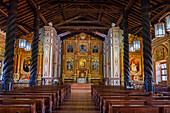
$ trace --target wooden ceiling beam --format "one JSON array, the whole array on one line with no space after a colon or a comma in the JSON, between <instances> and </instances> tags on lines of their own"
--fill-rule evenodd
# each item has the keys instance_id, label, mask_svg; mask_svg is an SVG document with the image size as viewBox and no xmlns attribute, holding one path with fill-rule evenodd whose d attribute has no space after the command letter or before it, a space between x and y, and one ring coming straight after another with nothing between
<instances>
[{"instance_id":1,"label":"wooden ceiling beam","mask_svg":"<svg viewBox=\"0 0 170 113\"><path fill-rule=\"evenodd\" d=\"M29 33L29 31L22 26L17 24L17 28L18 27L23 31L26 33ZM0 9L0 13L6 18L8 18L8 14L4 12L4 11ZM6 23L6 25L7 25L7 24Z\"/></svg>"},{"instance_id":2,"label":"wooden ceiling beam","mask_svg":"<svg viewBox=\"0 0 170 113\"><path fill-rule=\"evenodd\" d=\"M159 18L165 11L169 10L170 6L165 7L161 12L160 12L151 19L151 23L152 22ZM135 35L139 33L142 29L142 27L140 28L134 33Z\"/></svg>"},{"instance_id":3,"label":"wooden ceiling beam","mask_svg":"<svg viewBox=\"0 0 170 113\"><path fill-rule=\"evenodd\" d=\"M95 20L97 19L91 17L87 15L82 15L84 19L85 18L89 20L96 21L97 21L99 20ZM101 21L98 22L100 22L100 25L107 26L105 27L109 27L111 26Z\"/></svg>"},{"instance_id":4,"label":"wooden ceiling beam","mask_svg":"<svg viewBox=\"0 0 170 113\"><path fill-rule=\"evenodd\" d=\"M76 23L87 24L85 23L90 24L98 24L103 22L97 21L70 21L67 23Z\"/></svg>"},{"instance_id":5,"label":"wooden ceiling beam","mask_svg":"<svg viewBox=\"0 0 170 113\"><path fill-rule=\"evenodd\" d=\"M118 13L123 14L123 10L118 10L120 9L114 10L116 9L112 10L114 9L101 9L103 10L99 9L95 9L89 8L88 9L86 8L68 8L63 10L66 12L70 12L85 13L98 13L102 12L107 13ZM45 7L40 9L42 10L40 11L48 11L52 12L54 11L57 12L55 11L59 12L57 11L61 12L64 11L59 8L50 8L50 9Z\"/></svg>"},{"instance_id":6,"label":"wooden ceiling beam","mask_svg":"<svg viewBox=\"0 0 170 113\"><path fill-rule=\"evenodd\" d=\"M57 24L54 24L54 28L55 27L68 23L68 22L79 18L83 16L78 16L80 15L76 16L65 21L62 21Z\"/></svg>"},{"instance_id":7,"label":"wooden ceiling beam","mask_svg":"<svg viewBox=\"0 0 170 113\"><path fill-rule=\"evenodd\" d=\"M100 0L86 1L88 0L84 1L71 1L73 0L70 1L66 0L68 1L64 0L56 0L58 1L54 0L51 0L47 3L50 4L66 4L81 5L93 5L91 4L100 5L108 5L114 8L115 9L124 9L124 7L123 7L119 4L115 2L114 3L106 1L107 0L102 0L98 1Z\"/></svg>"},{"instance_id":8,"label":"wooden ceiling beam","mask_svg":"<svg viewBox=\"0 0 170 113\"><path fill-rule=\"evenodd\" d=\"M90 30L90 29L103 30L108 30L109 28L110 27L105 27L91 26L59 26L54 28L59 29L69 29L67 30L72 29L78 30L85 29Z\"/></svg>"},{"instance_id":9,"label":"wooden ceiling beam","mask_svg":"<svg viewBox=\"0 0 170 113\"><path fill-rule=\"evenodd\" d=\"M103 5L101 5L101 11L99 13L98 17L98 21L101 21L102 13Z\"/></svg>"},{"instance_id":10,"label":"wooden ceiling beam","mask_svg":"<svg viewBox=\"0 0 170 113\"><path fill-rule=\"evenodd\" d=\"M128 13L127 12L131 7L135 1L136 0L130 0L126 7L125 6L124 13ZM123 14L121 14L121 15L116 23L116 26L120 26L119 25L123 19Z\"/></svg>"},{"instance_id":11,"label":"wooden ceiling beam","mask_svg":"<svg viewBox=\"0 0 170 113\"><path fill-rule=\"evenodd\" d=\"M30 4L33 9L33 11L39 11L40 10L38 6L37 6L33 0L27 0L29 4ZM39 15L41 19L44 23L46 25L48 25L48 22L41 12L40 11Z\"/></svg>"},{"instance_id":12,"label":"wooden ceiling beam","mask_svg":"<svg viewBox=\"0 0 170 113\"><path fill-rule=\"evenodd\" d=\"M61 3L60 6L61 11L62 10L61 14L62 12L63 20L66 21L67 20L64 9Z\"/></svg>"},{"instance_id":13,"label":"wooden ceiling beam","mask_svg":"<svg viewBox=\"0 0 170 113\"><path fill-rule=\"evenodd\" d=\"M0 6L2 6L7 9L10 7L5 3L4 4L3 0L0 0Z\"/></svg>"},{"instance_id":14,"label":"wooden ceiling beam","mask_svg":"<svg viewBox=\"0 0 170 113\"><path fill-rule=\"evenodd\" d=\"M150 8L150 12L152 12L160 8L165 7L169 5L170 5L170 1L165 1L163 2L158 4Z\"/></svg>"}]
</instances>

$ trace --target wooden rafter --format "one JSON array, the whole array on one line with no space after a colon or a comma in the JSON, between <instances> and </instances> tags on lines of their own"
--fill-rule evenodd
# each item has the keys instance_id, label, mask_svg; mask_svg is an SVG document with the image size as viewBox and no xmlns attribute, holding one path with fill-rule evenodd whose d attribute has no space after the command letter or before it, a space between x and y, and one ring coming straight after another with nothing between
<instances>
[{"instance_id":1,"label":"wooden rafter","mask_svg":"<svg viewBox=\"0 0 170 113\"><path fill-rule=\"evenodd\" d=\"M39 10L38 7L33 0L27 0L28 2L34 10L34 11L38 11ZM48 26L48 23L46 19L40 11L39 17L40 15L40 17L46 26L47 24Z\"/></svg>"},{"instance_id":2,"label":"wooden rafter","mask_svg":"<svg viewBox=\"0 0 170 113\"><path fill-rule=\"evenodd\" d=\"M170 6L165 7L161 12L160 12L151 19L151 23L152 22L160 17L165 11L169 10ZM135 34L139 33L142 29L142 27L138 29L134 34Z\"/></svg>"},{"instance_id":3,"label":"wooden rafter","mask_svg":"<svg viewBox=\"0 0 170 113\"><path fill-rule=\"evenodd\" d=\"M126 7L125 6L124 12L127 13L127 12L131 7L133 4L135 0L130 0ZM123 15L121 15L116 23L116 27L117 25L118 27L121 22L123 18Z\"/></svg>"},{"instance_id":4,"label":"wooden rafter","mask_svg":"<svg viewBox=\"0 0 170 113\"><path fill-rule=\"evenodd\" d=\"M96 29L105 30L107 29L108 31L109 27L105 27L91 26L59 26L54 28L59 29L73 29L78 30L85 29L89 30L90 29L95 29L98 30Z\"/></svg>"},{"instance_id":5,"label":"wooden rafter","mask_svg":"<svg viewBox=\"0 0 170 113\"><path fill-rule=\"evenodd\" d=\"M7 9L9 8L9 6L1 0L0 1L0 6L2 6Z\"/></svg>"},{"instance_id":6,"label":"wooden rafter","mask_svg":"<svg viewBox=\"0 0 170 113\"><path fill-rule=\"evenodd\" d=\"M101 10L98 16L98 21L101 21L102 14L103 4L101 7Z\"/></svg>"},{"instance_id":7,"label":"wooden rafter","mask_svg":"<svg viewBox=\"0 0 170 113\"><path fill-rule=\"evenodd\" d=\"M62 11L63 20L66 21L67 20L66 17L64 9L61 3L60 6L60 7Z\"/></svg>"},{"instance_id":8,"label":"wooden rafter","mask_svg":"<svg viewBox=\"0 0 170 113\"><path fill-rule=\"evenodd\" d=\"M18 27L23 31L26 33L29 33L29 31L22 26L17 24L17 28ZM4 12L4 11L0 9L0 13L7 19L8 18L8 14Z\"/></svg>"},{"instance_id":9,"label":"wooden rafter","mask_svg":"<svg viewBox=\"0 0 170 113\"><path fill-rule=\"evenodd\" d=\"M78 16L80 15L76 16L65 21L61 21L60 23L56 24L54 24L55 27L68 23L68 22L79 18L83 16Z\"/></svg>"},{"instance_id":10,"label":"wooden rafter","mask_svg":"<svg viewBox=\"0 0 170 113\"><path fill-rule=\"evenodd\" d=\"M123 14L123 13L122 9L118 10L120 9L115 10L111 9L97 9L87 8L89 9L85 8L68 8L63 10L66 12L71 12L86 13L102 13L100 12L109 13L118 13ZM45 7L40 9L42 10L40 11L48 11L55 12L53 11L57 12L55 11L59 12L63 12L64 11L59 8L50 8L50 9Z\"/></svg>"},{"instance_id":11,"label":"wooden rafter","mask_svg":"<svg viewBox=\"0 0 170 113\"><path fill-rule=\"evenodd\" d=\"M87 15L82 15L83 17L89 20L95 21L99 21L97 20ZM100 22L100 25L107 26L105 27L109 27L111 26L101 21L98 22Z\"/></svg>"}]
</instances>

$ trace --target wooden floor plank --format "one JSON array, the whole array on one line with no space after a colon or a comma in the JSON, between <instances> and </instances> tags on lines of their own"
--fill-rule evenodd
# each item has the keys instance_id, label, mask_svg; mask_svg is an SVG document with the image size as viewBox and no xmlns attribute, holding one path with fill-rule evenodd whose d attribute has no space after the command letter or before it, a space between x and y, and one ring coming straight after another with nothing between
<instances>
[{"instance_id":1,"label":"wooden floor plank","mask_svg":"<svg viewBox=\"0 0 170 113\"><path fill-rule=\"evenodd\" d=\"M91 95L91 90L74 90L76 89L72 90L70 95L65 99L63 103L59 106L57 108L54 112L53 110L53 113L99 113L99 111L97 107L93 101Z\"/></svg>"}]
</instances>

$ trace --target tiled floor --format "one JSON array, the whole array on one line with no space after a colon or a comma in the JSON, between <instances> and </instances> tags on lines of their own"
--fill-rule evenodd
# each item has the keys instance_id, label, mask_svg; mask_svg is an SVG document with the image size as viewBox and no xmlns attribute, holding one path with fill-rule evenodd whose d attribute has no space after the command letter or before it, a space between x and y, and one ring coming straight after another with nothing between
<instances>
[{"instance_id":1,"label":"tiled floor","mask_svg":"<svg viewBox=\"0 0 170 113\"><path fill-rule=\"evenodd\" d=\"M95 105L92 99L91 95L91 91L89 90L72 90L71 93L58 108L54 111L52 112L55 113L99 113L99 111Z\"/></svg>"}]
</instances>

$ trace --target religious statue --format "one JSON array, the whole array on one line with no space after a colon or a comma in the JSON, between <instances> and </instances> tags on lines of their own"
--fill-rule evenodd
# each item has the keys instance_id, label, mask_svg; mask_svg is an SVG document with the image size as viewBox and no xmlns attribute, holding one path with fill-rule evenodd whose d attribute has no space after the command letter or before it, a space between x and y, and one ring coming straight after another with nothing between
<instances>
[{"instance_id":1,"label":"religious statue","mask_svg":"<svg viewBox=\"0 0 170 113\"><path fill-rule=\"evenodd\" d=\"M98 45L94 45L96 46L93 46L93 51L92 49L93 53L98 53Z\"/></svg>"},{"instance_id":2,"label":"religious statue","mask_svg":"<svg viewBox=\"0 0 170 113\"><path fill-rule=\"evenodd\" d=\"M80 67L85 67L86 61L84 58L81 58L79 62L80 62Z\"/></svg>"},{"instance_id":3,"label":"religious statue","mask_svg":"<svg viewBox=\"0 0 170 113\"><path fill-rule=\"evenodd\" d=\"M131 66L131 71L136 72L137 72L137 67L134 61L132 61Z\"/></svg>"},{"instance_id":4,"label":"religious statue","mask_svg":"<svg viewBox=\"0 0 170 113\"><path fill-rule=\"evenodd\" d=\"M23 69L25 72L29 72L30 70L30 60L31 58L30 57L26 57L23 62Z\"/></svg>"},{"instance_id":5,"label":"religious statue","mask_svg":"<svg viewBox=\"0 0 170 113\"><path fill-rule=\"evenodd\" d=\"M72 45L67 45L67 52L73 52L73 48Z\"/></svg>"},{"instance_id":6,"label":"religious statue","mask_svg":"<svg viewBox=\"0 0 170 113\"><path fill-rule=\"evenodd\" d=\"M73 62L67 62L67 70L72 70L73 66Z\"/></svg>"},{"instance_id":7,"label":"religious statue","mask_svg":"<svg viewBox=\"0 0 170 113\"><path fill-rule=\"evenodd\" d=\"M98 62L93 62L93 69L94 71L98 71Z\"/></svg>"}]
</instances>

